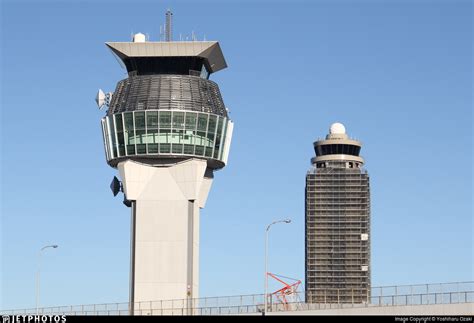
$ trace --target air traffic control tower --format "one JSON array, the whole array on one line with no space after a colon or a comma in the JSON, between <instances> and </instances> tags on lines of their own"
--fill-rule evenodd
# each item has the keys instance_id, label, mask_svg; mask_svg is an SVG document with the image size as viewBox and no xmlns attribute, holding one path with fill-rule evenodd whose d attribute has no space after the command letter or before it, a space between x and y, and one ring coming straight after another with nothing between
<instances>
[{"instance_id":1,"label":"air traffic control tower","mask_svg":"<svg viewBox=\"0 0 474 323\"><path fill-rule=\"evenodd\" d=\"M306 176L306 281L306 303L368 303L370 298L371 275L370 270L370 192L368 172L363 168L364 160L359 154L363 143L357 140L350 139L343 124L335 123L330 126L329 133L324 140L318 140L313 143L316 156L311 159L312 166Z\"/></svg>"},{"instance_id":2,"label":"air traffic control tower","mask_svg":"<svg viewBox=\"0 0 474 323\"><path fill-rule=\"evenodd\" d=\"M130 302L197 298L199 283L199 209L204 208L213 179L214 171L223 168L227 163L233 128L217 84L209 79L210 75L227 67L220 45L215 41L174 41L168 36L165 41L151 42L142 34L136 34L131 42L111 42L105 43L128 73L128 77L118 82L114 92L105 94L100 89L96 99L99 106L108 106L106 116L101 120L107 164L118 169L121 182L114 178L111 187L117 193L121 190L124 194L124 203L132 209Z\"/></svg>"}]
</instances>

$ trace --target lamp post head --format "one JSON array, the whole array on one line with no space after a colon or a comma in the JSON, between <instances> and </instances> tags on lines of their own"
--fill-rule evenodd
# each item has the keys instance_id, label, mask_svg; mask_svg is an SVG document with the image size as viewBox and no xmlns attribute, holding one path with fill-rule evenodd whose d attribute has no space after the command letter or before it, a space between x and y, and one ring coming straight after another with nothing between
<instances>
[{"instance_id":1,"label":"lamp post head","mask_svg":"<svg viewBox=\"0 0 474 323\"><path fill-rule=\"evenodd\" d=\"M48 245L43 247L39 250L42 251L48 248L58 248L58 245Z\"/></svg>"},{"instance_id":2,"label":"lamp post head","mask_svg":"<svg viewBox=\"0 0 474 323\"><path fill-rule=\"evenodd\" d=\"M291 223L291 219L285 219L281 220L275 221L268 225L266 229L267 233L268 232L271 226L278 223L287 223L285 224Z\"/></svg>"}]
</instances>

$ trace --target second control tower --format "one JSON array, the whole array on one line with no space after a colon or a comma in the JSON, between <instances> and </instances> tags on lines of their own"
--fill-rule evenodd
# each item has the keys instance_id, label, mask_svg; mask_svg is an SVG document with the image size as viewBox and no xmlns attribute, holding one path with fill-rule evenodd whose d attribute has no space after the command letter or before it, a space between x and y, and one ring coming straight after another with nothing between
<instances>
[{"instance_id":1,"label":"second control tower","mask_svg":"<svg viewBox=\"0 0 474 323\"><path fill-rule=\"evenodd\" d=\"M333 123L325 140L318 140L313 144L316 156L311 159L312 165L306 176L306 303L368 303L370 299L370 200L369 175L363 167L364 159L359 155L362 145L360 141L349 138L344 127L341 123Z\"/></svg>"},{"instance_id":2,"label":"second control tower","mask_svg":"<svg viewBox=\"0 0 474 323\"><path fill-rule=\"evenodd\" d=\"M224 104L217 84L209 79L209 75L227 67L220 45L214 41L173 41L149 42L143 34L136 34L131 42L111 42L105 43L128 73L128 77L118 82L114 92L106 94L100 91L97 97L98 106L109 106L102 124L107 163L119 171L121 183L116 179L111 186L116 193L123 191L126 205L130 206L132 211L131 240L131 289L130 302L197 298L199 283L199 212L204 207L213 179L214 171L223 168L227 162L233 127Z\"/></svg>"}]
</instances>

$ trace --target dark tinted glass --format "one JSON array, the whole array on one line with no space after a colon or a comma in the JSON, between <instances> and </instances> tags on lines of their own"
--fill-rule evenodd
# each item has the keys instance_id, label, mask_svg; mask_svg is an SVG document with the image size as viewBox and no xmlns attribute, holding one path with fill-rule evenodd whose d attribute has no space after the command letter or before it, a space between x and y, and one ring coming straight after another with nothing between
<instances>
[{"instance_id":1,"label":"dark tinted glass","mask_svg":"<svg viewBox=\"0 0 474 323\"><path fill-rule=\"evenodd\" d=\"M360 151L360 147L355 145L341 144L325 144L327 145L322 145L315 147L315 151L317 156L321 156L333 154L344 154L349 155L358 156Z\"/></svg>"}]
</instances>

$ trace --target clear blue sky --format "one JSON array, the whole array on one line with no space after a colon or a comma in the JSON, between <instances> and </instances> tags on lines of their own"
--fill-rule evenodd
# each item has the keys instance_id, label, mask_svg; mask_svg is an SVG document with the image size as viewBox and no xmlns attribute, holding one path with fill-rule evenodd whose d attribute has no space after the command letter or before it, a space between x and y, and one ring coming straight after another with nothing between
<instances>
[{"instance_id":1,"label":"clear blue sky","mask_svg":"<svg viewBox=\"0 0 474 323\"><path fill-rule=\"evenodd\" d=\"M263 247L265 226L274 219L291 216L293 224L272 227L270 247L270 271L304 280L304 183L313 153L312 141L325 135L331 122L343 121L350 135L364 141L362 152L371 177L372 205L372 278L373 286L473 280L472 133L472 2L447 1L411 1L197 2L3 1L1 17L1 300L0 308L34 307L34 281L38 248L53 242L61 247L44 253L42 272L42 305L54 305L128 301L130 210L111 194L109 184L116 171L105 163L100 122L103 112L97 110L94 100L98 87L113 92L117 81L126 76L103 43L107 41L128 41L132 32L144 32L156 41L166 8L173 8L175 37L195 31L198 37L220 41L229 68L211 76L218 83L236 126L228 166L217 173L206 207L201 213L201 296L208 296L263 292Z\"/></svg>"}]
</instances>

